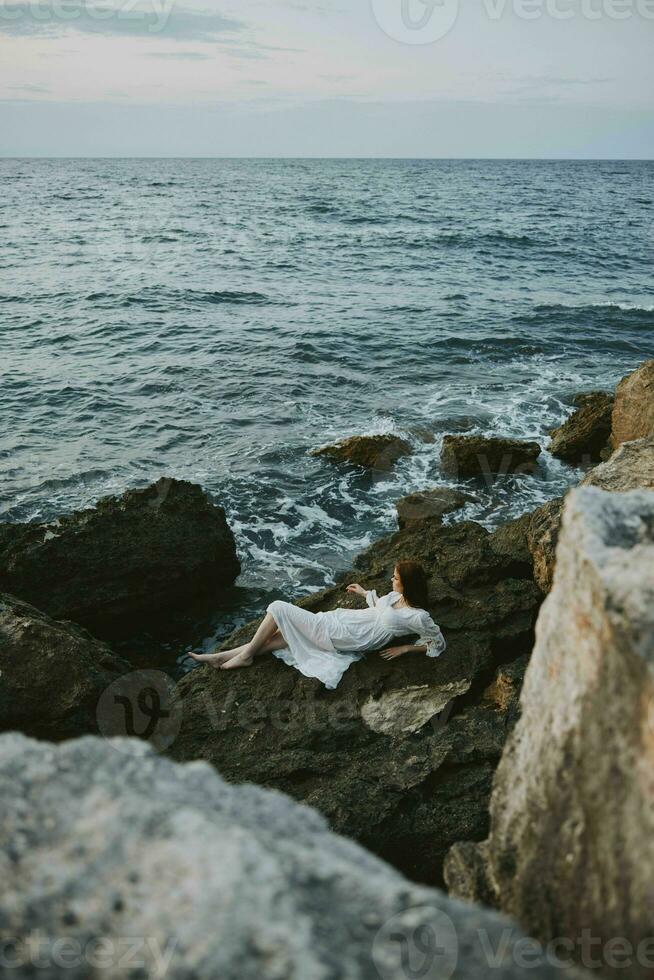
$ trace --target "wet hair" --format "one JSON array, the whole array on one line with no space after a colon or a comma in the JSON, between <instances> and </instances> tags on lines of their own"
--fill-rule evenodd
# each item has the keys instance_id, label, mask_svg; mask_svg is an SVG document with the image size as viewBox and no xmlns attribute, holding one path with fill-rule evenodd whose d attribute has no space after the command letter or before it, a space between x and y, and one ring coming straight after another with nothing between
<instances>
[{"instance_id":1,"label":"wet hair","mask_svg":"<svg viewBox=\"0 0 654 980\"><path fill-rule=\"evenodd\" d=\"M412 607L426 609L428 604L428 580L424 569L421 564L413 560L404 560L396 563L395 567L402 583L405 601Z\"/></svg>"}]
</instances>

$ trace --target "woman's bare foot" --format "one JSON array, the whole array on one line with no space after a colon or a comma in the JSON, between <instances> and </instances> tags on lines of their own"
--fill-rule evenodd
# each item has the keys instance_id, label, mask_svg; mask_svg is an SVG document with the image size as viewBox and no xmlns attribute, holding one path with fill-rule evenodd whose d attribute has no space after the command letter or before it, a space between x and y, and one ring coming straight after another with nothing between
<instances>
[{"instance_id":1,"label":"woman's bare foot","mask_svg":"<svg viewBox=\"0 0 654 980\"><path fill-rule=\"evenodd\" d=\"M190 657L199 663L206 663L219 670L222 666L233 658L240 655L245 648L245 644L236 648L218 653L208 654L197 654L192 652L188 653Z\"/></svg>"},{"instance_id":2,"label":"woman's bare foot","mask_svg":"<svg viewBox=\"0 0 654 980\"><path fill-rule=\"evenodd\" d=\"M221 669L226 670L242 667L248 667L252 665L254 657L254 655L248 651L247 646L242 652L231 658L226 662L222 664Z\"/></svg>"}]
</instances>

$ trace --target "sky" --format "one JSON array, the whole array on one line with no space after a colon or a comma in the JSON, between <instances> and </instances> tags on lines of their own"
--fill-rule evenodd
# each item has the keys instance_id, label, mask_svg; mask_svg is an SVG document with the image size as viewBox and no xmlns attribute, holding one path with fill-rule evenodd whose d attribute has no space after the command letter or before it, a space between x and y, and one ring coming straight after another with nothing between
<instances>
[{"instance_id":1,"label":"sky","mask_svg":"<svg viewBox=\"0 0 654 980\"><path fill-rule=\"evenodd\" d=\"M654 149L654 0L316 0L45 0L0 0L0 156L293 156L653 158Z\"/></svg>"}]
</instances>

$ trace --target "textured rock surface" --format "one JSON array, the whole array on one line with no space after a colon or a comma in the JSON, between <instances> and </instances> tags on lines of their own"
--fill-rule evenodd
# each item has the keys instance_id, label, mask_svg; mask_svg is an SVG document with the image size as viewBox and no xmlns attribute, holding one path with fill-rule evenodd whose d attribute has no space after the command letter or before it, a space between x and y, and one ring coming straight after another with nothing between
<instances>
[{"instance_id":1,"label":"textured rock surface","mask_svg":"<svg viewBox=\"0 0 654 980\"><path fill-rule=\"evenodd\" d=\"M621 492L637 489L654 489L654 436L623 444L611 455L610 459L591 470L585 477L581 485L586 486L594 486L608 491Z\"/></svg>"},{"instance_id":2,"label":"textured rock surface","mask_svg":"<svg viewBox=\"0 0 654 980\"><path fill-rule=\"evenodd\" d=\"M428 522L383 539L358 558L358 569L346 581L358 580L382 594L389 590L392 564L401 557L418 557L430 572L430 610L445 633L449 649L437 660L413 654L388 662L373 653L349 668L336 691L327 691L317 680L306 678L273 657L261 658L245 671L223 672L204 667L194 671L178 685L184 706L182 730L171 751L178 760L208 759L227 777L278 788L322 810L335 829L356 839L418 880L439 883L444 852L468 829L467 838L482 839L487 833L487 809L492 775L514 716L507 703L483 697L499 665L527 653L533 645L533 627L541 597L532 577L522 538L516 532L500 537L469 521L444 527ZM299 603L312 611L361 604L361 599L344 592L345 582ZM400 718L405 713L419 722L417 700L422 701L424 724L413 732L386 734L378 722L392 701ZM434 714L446 690L468 691L443 717ZM254 623L230 638L229 645L244 641L254 631Z\"/></svg>"},{"instance_id":3,"label":"textured rock surface","mask_svg":"<svg viewBox=\"0 0 654 980\"><path fill-rule=\"evenodd\" d=\"M551 443L548 449L553 455L571 463L599 461L602 450L607 446L611 431L614 396L606 392L592 392L577 397L575 401L578 406L576 410L562 425L551 431Z\"/></svg>"},{"instance_id":4,"label":"textured rock surface","mask_svg":"<svg viewBox=\"0 0 654 980\"><path fill-rule=\"evenodd\" d=\"M563 504L563 498L556 498L536 509L530 516L529 526L527 534L528 545L532 556L535 580L543 593L547 593L551 590Z\"/></svg>"},{"instance_id":5,"label":"textured rock surface","mask_svg":"<svg viewBox=\"0 0 654 980\"><path fill-rule=\"evenodd\" d=\"M312 455L326 458L334 462L360 466L367 468L381 470L388 470L398 459L411 453L411 444L398 436L388 435L356 436L341 441L333 445L322 447L313 451Z\"/></svg>"},{"instance_id":6,"label":"textured rock surface","mask_svg":"<svg viewBox=\"0 0 654 980\"><path fill-rule=\"evenodd\" d=\"M475 501L474 496L448 488L442 487L407 495L399 500L396 505L398 520L398 524L401 529L420 523L425 520L441 521L444 515L462 508L466 503Z\"/></svg>"},{"instance_id":7,"label":"textured rock surface","mask_svg":"<svg viewBox=\"0 0 654 980\"><path fill-rule=\"evenodd\" d=\"M119 497L101 499L95 508L77 512L47 524L0 524L0 588L36 605L53 617L73 620L103 636L137 625L141 627L146 619L166 615L201 595L211 594L232 583L240 570L233 536L222 509L211 502L200 486L164 478L147 489L130 491Z\"/></svg>"},{"instance_id":8,"label":"textured rock surface","mask_svg":"<svg viewBox=\"0 0 654 980\"><path fill-rule=\"evenodd\" d=\"M441 465L444 471L462 477L498 475L516 472L533 472L542 449L537 442L485 437L474 435L449 435L444 437L441 455Z\"/></svg>"},{"instance_id":9,"label":"textured rock surface","mask_svg":"<svg viewBox=\"0 0 654 980\"><path fill-rule=\"evenodd\" d=\"M615 448L626 442L654 435L654 359L642 364L637 370L623 379L617 387L612 422L611 444Z\"/></svg>"},{"instance_id":10,"label":"textured rock surface","mask_svg":"<svg viewBox=\"0 0 654 980\"><path fill-rule=\"evenodd\" d=\"M0 594L0 730L17 729L29 735L57 740L97 731L96 706L100 694L123 673L129 671L129 664L113 655L109 648L72 623L58 622L24 602L8 595Z\"/></svg>"},{"instance_id":11,"label":"textured rock surface","mask_svg":"<svg viewBox=\"0 0 654 980\"><path fill-rule=\"evenodd\" d=\"M3 887L0 902L0 940L15 980L85 980L106 975L114 980L163 977L175 980L398 980L419 974L432 980L488 980L520 980L533 976L546 980L569 975L548 965L506 918L450 901L442 893L412 884L350 841L330 833L322 817L280 795L251 786L229 787L208 765L176 766L129 740L110 742L89 738L55 747L12 734L0 737L0 797L3 801L0 846ZM34 967L36 933L38 937L39 968Z\"/></svg>"},{"instance_id":12,"label":"textured rock surface","mask_svg":"<svg viewBox=\"0 0 654 980\"><path fill-rule=\"evenodd\" d=\"M654 437L623 444L610 456L609 460L591 469L581 482L581 486L592 486L612 492L624 492L637 489L654 489ZM535 579L544 594L551 589L564 498L558 498L544 504L529 515L529 526L527 532L527 539L533 562Z\"/></svg>"},{"instance_id":13,"label":"textured rock surface","mask_svg":"<svg viewBox=\"0 0 654 980\"><path fill-rule=\"evenodd\" d=\"M628 971L605 962L602 975L641 978L652 976L652 913L654 898L654 492L607 493L594 488L580 488L567 496L553 589L543 605L537 624L537 640L526 676L522 697L522 716L509 741L496 776L491 807L492 829L487 846L487 884L480 883L479 863L484 851L473 849L469 878L460 870L466 859L459 849L448 861L452 880L463 882L458 890L463 895L490 888L500 908L516 917L529 932L546 941L558 935L578 939L586 929L603 944L622 938L635 949L649 939L649 967L633 955Z\"/></svg>"}]
</instances>

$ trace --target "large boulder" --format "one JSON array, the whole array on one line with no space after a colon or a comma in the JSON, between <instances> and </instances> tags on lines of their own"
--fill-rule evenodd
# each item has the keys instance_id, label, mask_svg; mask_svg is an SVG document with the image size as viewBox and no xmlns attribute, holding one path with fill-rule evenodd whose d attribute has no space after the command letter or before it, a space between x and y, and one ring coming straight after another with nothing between
<instances>
[{"instance_id":1,"label":"large boulder","mask_svg":"<svg viewBox=\"0 0 654 980\"><path fill-rule=\"evenodd\" d=\"M475 502L477 498L473 496L451 488L439 487L429 490L419 491L408 495L400 499L396 504L398 523L400 529L420 523L426 520L431 520L440 522L445 515L460 509L470 502Z\"/></svg>"},{"instance_id":2,"label":"large boulder","mask_svg":"<svg viewBox=\"0 0 654 980\"><path fill-rule=\"evenodd\" d=\"M312 451L312 455L327 459L333 462L359 466L369 469L384 471L388 471L398 459L411 453L411 446L408 441L392 434L383 434L367 436L356 436L345 439L335 444L322 447Z\"/></svg>"},{"instance_id":3,"label":"large boulder","mask_svg":"<svg viewBox=\"0 0 654 980\"><path fill-rule=\"evenodd\" d=\"M624 492L636 489L654 489L654 437L622 444L607 461L591 469L581 482L580 486L592 486L612 492ZM533 562L535 580L544 594L551 590L554 571L558 538L564 501L563 497L548 501L530 514L527 539Z\"/></svg>"},{"instance_id":4,"label":"large boulder","mask_svg":"<svg viewBox=\"0 0 654 980\"><path fill-rule=\"evenodd\" d=\"M33 736L59 740L98 731L96 707L101 694L122 675L130 669L129 664L114 655L109 648L72 623L58 622L26 603L6 594L0 594L0 730L16 729Z\"/></svg>"},{"instance_id":5,"label":"large boulder","mask_svg":"<svg viewBox=\"0 0 654 980\"><path fill-rule=\"evenodd\" d=\"M612 421L611 443L614 449L624 443L654 435L654 359L646 362L620 382L616 390Z\"/></svg>"},{"instance_id":6,"label":"large boulder","mask_svg":"<svg viewBox=\"0 0 654 980\"><path fill-rule=\"evenodd\" d=\"M570 463L595 462L600 460L602 451L607 445L611 433L612 417L614 398L613 394L599 391L576 396L575 402L578 407L562 425L552 430L549 450L553 455Z\"/></svg>"},{"instance_id":7,"label":"large boulder","mask_svg":"<svg viewBox=\"0 0 654 980\"><path fill-rule=\"evenodd\" d=\"M491 810L491 834L483 849L470 848L470 861L460 847L448 860L448 876L460 896L492 895L497 905L543 941L566 936L580 957L579 937L592 935L602 976L629 976L630 980L651 979L654 960L651 917L654 906L654 580L654 492L609 493L590 487L573 490L566 500L553 589L543 605L537 624L537 640L523 686L521 717L509 741L495 779ZM482 862L487 868L485 880L479 870Z\"/></svg>"},{"instance_id":8,"label":"large boulder","mask_svg":"<svg viewBox=\"0 0 654 980\"><path fill-rule=\"evenodd\" d=\"M536 470L541 448L537 442L475 435L448 435L444 437L441 454L441 466L443 471L460 477L472 477L479 476L492 477L505 475L509 473L531 473Z\"/></svg>"},{"instance_id":9,"label":"large boulder","mask_svg":"<svg viewBox=\"0 0 654 980\"><path fill-rule=\"evenodd\" d=\"M19 980L82 980L106 975L114 980L165 977L169 980L320 980L395 980L418 975L436 980L527 980L563 980L573 974L557 965L503 916L448 900L442 893L413 884L347 839L331 834L323 817L277 793L251 786L231 787L206 764L179 766L154 755L143 744L125 739L109 741L87 738L56 747L14 735L0 737L0 794L4 805L0 836L3 887L0 902L0 938L7 974Z\"/></svg>"},{"instance_id":10,"label":"large boulder","mask_svg":"<svg viewBox=\"0 0 654 980\"><path fill-rule=\"evenodd\" d=\"M203 666L183 679L178 687L183 704L182 730L171 750L176 760L210 760L227 779L252 781L282 790L322 810L336 830L351 836L417 880L440 883L443 856L466 826L475 840L486 836L488 797L493 773L515 716L508 697L485 697L499 667L528 653L533 643L533 628L541 596L534 582L523 537L515 532L497 537L471 521L445 527L427 522L383 539L358 558L356 571L336 586L298 603L312 611L359 605L363 600L344 591L346 582L358 579L381 594L388 592L393 562L406 556L421 560L429 572L430 610L443 629L449 647L438 660L411 654L389 663L373 653L350 667L336 690L330 691L272 657L258 658L248 670L224 672ZM229 646L246 641L258 623L252 623L229 638Z\"/></svg>"},{"instance_id":11,"label":"large boulder","mask_svg":"<svg viewBox=\"0 0 654 980\"><path fill-rule=\"evenodd\" d=\"M32 603L53 617L74 620L102 637L142 627L149 620L166 616L201 596L208 596L233 583L240 570L234 539L222 508L214 504L199 486L178 480L162 479L147 489L130 491L121 496L101 499L96 507L71 514L48 523L0 524L0 588Z\"/></svg>"},{"instance_id":12,"label":"large boulder","mask_svg":"<svg viewBox=\"0 0 654 980\"><path fill-rule=\"evenodd\" d=\"M654 489L654 434L650 437L622 444L611 456L608 460L589 471L582 481L581 486L592 486L612 492L623 492L636 489Z\"/></svg>"}]
</instances>

